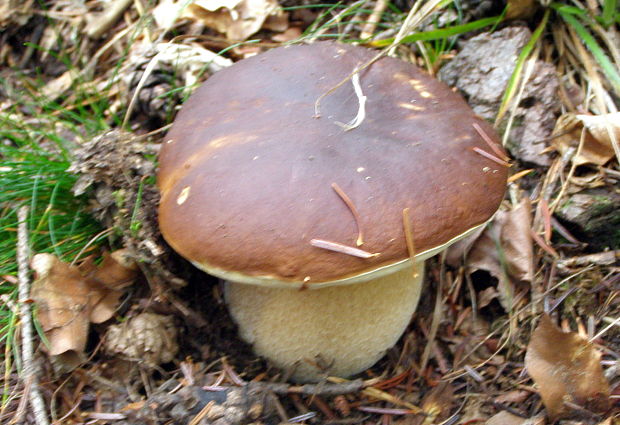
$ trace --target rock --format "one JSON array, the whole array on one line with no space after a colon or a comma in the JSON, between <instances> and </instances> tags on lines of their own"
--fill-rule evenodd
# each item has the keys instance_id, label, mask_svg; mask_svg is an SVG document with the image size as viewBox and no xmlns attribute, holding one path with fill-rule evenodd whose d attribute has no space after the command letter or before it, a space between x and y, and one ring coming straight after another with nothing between
<instances>
[{"instance_id":1,"label":"rock","mask_svg":"<svg viewBox=\"0 0 620 425\"><path fill-rule=\"evenodd\" d=\"M456 55L454 59L441 69L439 75L443 81L459 89L477 114L488 120L494 120L509 81L515 68L519 54L530 38L531 32L526 27L509 27L500 31L482 34L472 38L463 44L462 50ZM545 141L552 133L560 105L556 92L559 84L553 65L538 60L530 79L527 83L520 103L516 109L509 140L508 148L515 157L521 161L543 166L550 164L549 155L543 152L547 145ZM507 116L500 124L500 130L507 125Z\"/></svg>"},{"instance_id":2,"label":"rock","mask_svg":"<svg viewBox=\"0 0 620 425\"><path fill-rule=\"evenodd\" d=\"M604 189L588 189L571 196L555 214L567 224L579 239L587 242L593 247L601 250L606 249L620 249L620 194Z\"/></svg>"}]
</instances>

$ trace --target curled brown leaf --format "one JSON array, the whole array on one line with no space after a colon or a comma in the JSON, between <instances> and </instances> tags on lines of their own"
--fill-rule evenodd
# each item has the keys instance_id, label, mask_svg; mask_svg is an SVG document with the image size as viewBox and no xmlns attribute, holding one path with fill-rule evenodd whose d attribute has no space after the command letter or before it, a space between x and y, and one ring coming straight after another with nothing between
<instances>
[{"instance_id":1,"label":"curled brown leaf","mask_svg":"<svg viewBox=\"0 0 620 425\"><path fill-rule=\"evenodd\" d=\"M563 332L555 326L547 315L543 315L529 342L525 358L525 364L529 374L538 386L540 395L549 415L553 420L569 416L574 411L575 407L595 413L602 413L610 408L610 389L603 373L600 361L601 355L591 342L574 332Z\"/></svg>"}]
</instances>

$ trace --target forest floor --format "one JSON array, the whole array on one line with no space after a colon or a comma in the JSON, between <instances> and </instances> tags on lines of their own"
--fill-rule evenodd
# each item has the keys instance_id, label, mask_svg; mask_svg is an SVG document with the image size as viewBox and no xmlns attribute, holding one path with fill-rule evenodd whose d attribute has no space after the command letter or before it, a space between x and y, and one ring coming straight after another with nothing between
<instances>
[{"instance_id":1,"label":"forest floor","mask_svg":"<svg viewBox=\"0 0 620 425\"><path fill-rule=\"evenodd\" d=\"M338 3L301 0L252 0L197 2L88 1L6 2L0 4L0 340L3 351L0 423L109 424L476 424L620 424L620 147L620 32L620 11L616 1L549 2L421 1L417 2L370 0ZM287 373L271 366L241 341L224 302L220 281L199 271L171 250L158 231L156 174L158 149L181 104L202 81L239 60L291 42L318 42L326 38L378 49L395 46L392 54L419 66L461 92L477 114L495 125L511 157L507 197L486 229L427 263L425 288L420 304L404 336L375 366L349 381L328 376L318 384L287 384Z\"/></svg>"}]
</instances>

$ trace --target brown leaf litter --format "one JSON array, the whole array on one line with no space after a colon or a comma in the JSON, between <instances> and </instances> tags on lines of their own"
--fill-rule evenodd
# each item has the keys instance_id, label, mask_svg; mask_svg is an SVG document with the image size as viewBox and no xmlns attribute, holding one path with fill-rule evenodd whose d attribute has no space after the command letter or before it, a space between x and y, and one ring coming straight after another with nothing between
<instances>
[{"instance_id":1,"label":"brown leaf litter","mask_svg":"<svg viewBox=\"0 0 620 425\"><path fill-rule=\"evenodd\" d=\"M601 353L592 342L577 333L571 332L563 332L555 326L549 316L543 315L538 326L531 337L525 357L525 364L529 374L537 385L548 414L552 419L556 419L586 412L592 414L604 414L610 407L610 388L601 368Z\"/></svg>"},{"instance_id":2,"label":"brown leaf litter","mask_svg":"<svg viewBox=\"0 0 620 425\"><path fill-rule=\"evenodd\" d=\"M466 255L466 262L468 273L473 273L479 270L487 271L499 281L496 294L505 310L510 311L512 307L515 294L515 285L519 283L532 283L534 275L534 255L531 231L532 226L531 215L531 207L529 199L523 198L520 202L509 209L502 209L498 211L489 225L480 235L451 248L449 254L449 262L455 266L461 256ZM487 298L492 294L486 293Z\"/></svg>"},{"instance_id":3,"label":"brown leaf litter","mask_svg":"<svg viewBox=\"0 0 620 425\"><path fill-rule=\"evenodd\" d=\"M557 136L553 138L553 146L563 155L572 149L574 153L571 161L576 165L593 164L601 166L607 163L615 156L613 143L620 143L620 112L600 115L589 115L568 113L561 116L558 120L554 132Z\"/></svg>"},{"instance_id":4,"label":"brown leaf litter","mask_svg":"<svg viewBox=\"0 0 620 425\"><path fill-rule=\"evenodd\" d=\"M185 1L163 0L152 12L159 27L168 29L172 27L178 18L183 18L198 22L203 25L225 34L228 40L236 42L245 40L262 28L280 32L285 31L288 27L288 16L275 0L196 0L189 2Z\"/></svg>"},{"instance_id":5,"label":"brown leaf litter","mask_svg":"<svg viewBox=\"0 0 620 425\"><path fill-rule=\"evenodd\" d=\"M33 257L31 266L37 275L30 294L36 305L37 317L45 334L47 341L46 347L49 355L57 358L63 368L70 370L74 368L85 359L85 350L90 323L102 323L112 317L125 288L132 284L136 275L136 265L127 256L127 251L119 250L112 253L106 253L100 266L96 266L91 258L78 267L67 264L51 254L38 254Z\"/></svg>"}]
</instances>

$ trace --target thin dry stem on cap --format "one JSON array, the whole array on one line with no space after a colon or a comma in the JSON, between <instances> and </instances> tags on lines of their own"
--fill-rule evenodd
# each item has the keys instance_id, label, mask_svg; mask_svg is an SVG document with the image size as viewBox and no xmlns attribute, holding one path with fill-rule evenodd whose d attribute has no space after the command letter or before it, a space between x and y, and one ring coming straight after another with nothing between
<instances>
[{"instance_id":1,"label":"thin dry stem on cap","mask_svg":"<svg viewBox=\"0 0 620 425\"><path fill-rule=\"evenodd\" d=\"M405 236L408 253L412 263L413 275L414 279L419 276L419 272L417 263L415 259L416 252L415 247L409 212L409 208L404 208L402 212L404 232Z\"/></svg>"},{"instance_id":2,"label":"thin dry stem on cap","mask_svg":"<svg viewBox=\"0 0 620 425\"><path fill-rule=\"evenodd\" d=\"M354 91L358 100L358 111L355 118L347 124L343 123L337 121L336 123L346 131L352 130L360 126L364 120L366 116L366 111L365 104L366 106L367 97L363 94L359 78L359 73L356 68L353 75L351 79L352 84L354 88Z\"/></svg>"},{"instance_id":3,"label":"thin dry stem on cap","mask_svg":"<svg viewBox=\"0 0 620 425\"><path fill-rule=\"evenodd\" d=\"M335 242L319 239L312 239L310 242L311 245L320 248L332 251L365 259L375 257L381 254L377 253L372 253L353 247Z\"/></svg>"},{"instance_id":4,"label":"thin dry stem on cap","mask_svg":"<svg viewBox=\"0 0 620 425\"><path fill-rule=\"evenodd\" d=\"M511 167L511 164L477 147L473 147L472 150L488 159L492 160L500 165L507 167Z\"/></svg>"},{"instance_id":5,"label":"thin dry stem on cap","mask_svg":"<svg viewBox=\"0 0 620 425\"><path fill-rule=\"evenodd\" d=\"M339 88L356 75L370 66L386 54L385 49L376 55L371 59L364 64L360 66L358 66L348 75L337 84L327 91L320 96L318 98L315 102L315 111L314 118L321 118L320 109L320 104L323 99L333 93Z\"/></svg>"},{"instance_id":6,"label":"thin dry stem on cap","mask_svg":"<svg viewBox=\"0 0 620 425\"><path fill-rule=\"evenodd\" d=\"M356 245L359 246L363 245L363 233L361 225L361 219L359 213L356 208L352 201L347 195L339 186L337 183L332 183L331 187L339 196L350 210L355 220L358 231L358 236L356 240Z\"/></svg>"},{"instance_id":7,"label":"thin dry stem on cap","mask_svg":"<svg viewBox=\"0 0 620 425\"><path fill-rule=\"evenodd\" d=\"M511 159L500 149L496 143L494 143L487 133L482 129L478 123L473 123L472 126L478 133L481 137L493 151L498 157L507 162Z\"/></svg>"}]
</instances>

